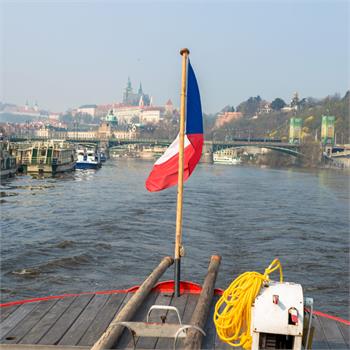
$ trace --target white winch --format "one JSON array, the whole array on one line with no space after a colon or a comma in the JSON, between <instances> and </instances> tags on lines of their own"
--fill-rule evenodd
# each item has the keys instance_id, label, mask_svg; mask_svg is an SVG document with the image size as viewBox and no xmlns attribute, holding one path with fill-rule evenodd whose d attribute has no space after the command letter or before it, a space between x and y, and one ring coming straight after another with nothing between
<instances>
[{"instance_id":1,"label":"white winch","mask_svg":"<svg viewBox=\"0 0 350 350\"><path fill-rule=\"evenodd\" d=\"M301 349L303 332L304 312L303 290L301 285L296 283L271 281L267 284L263 285L258 296L255 299L252 309L251 327L252 343L252 350L265 349L281 349L285 348L294 350Z\"/></svg>"},{"instance_id":2,"label":"white winch","mask_svg":"<svg viewBox=\"0 0 350 350\"><path fill-rule=\"evenodd\" d=\"M213 317L217 333L221 341L235 347L240 347L246 350L271 349L290 349L297 350L301 349L303 343L306 348L310 348L310 335L313 307L313 298L303 298L303 290L300 284L283 281L282 267L278 259L274 259L270 265L266 268L264 274L257 272L246 272L237 277L224 292L216 304ZM276 282L270 279L269 275L278 269L280 273L280 281ZM308 309L305 313L304 306Z\"/></svg>"}]
</instances>

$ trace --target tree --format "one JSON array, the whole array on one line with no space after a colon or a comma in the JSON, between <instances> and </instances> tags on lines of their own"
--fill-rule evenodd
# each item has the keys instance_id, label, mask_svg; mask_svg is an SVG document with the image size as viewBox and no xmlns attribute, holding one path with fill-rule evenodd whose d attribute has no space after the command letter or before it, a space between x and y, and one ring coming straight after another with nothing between
<instances>
[{"instance_id":1,"label":"tree","mask_svg":"<svg viewBox=\"0 0 350 350\"><path fill-rule=\"evenodd\" d=\"M221 111L222 113L229 112L234 112L235 110L233 106L228 105L224 107Z\"/></svg>"},{"instance_id":2,"label":"tree","mask_svg":"<svg viewBox=\"0 0 350 350\"><path fill-rule=\"evenodd\" d=\"M256 114L260 106L260 104L262 100L260 96L259 95L255 97L251 97L247 100L238 105L236 109L238 112L242 112L245 116L252 116Z\"/></svg>"},{"instance_id":3,"label":"tree","mask_svg":"<svg viewBox=\"0 0 350 350\"><path fill-rule=\"evenodd\" d=\"M285 101L284 100L280 98L276 98L271 104L271 108L276 111L278 111L285 107L286 105Z\"/></svg>"}]
</instances>

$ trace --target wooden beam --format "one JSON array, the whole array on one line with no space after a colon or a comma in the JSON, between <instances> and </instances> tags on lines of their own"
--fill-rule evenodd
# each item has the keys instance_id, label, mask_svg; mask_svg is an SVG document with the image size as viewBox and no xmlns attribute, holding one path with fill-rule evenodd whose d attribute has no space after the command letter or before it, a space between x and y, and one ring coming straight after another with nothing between
<instances>
[{"instance_id":1,"label":"wooden beam","mask_svg":"<svg viewBox=\"0 0 350 350\"><path fill-rule=\"evenodd\" d=\"M130 321L138 309L144 301L150 292L152 288L168 267L173 264L174 260L170 257L165 257L157 267L148 277L143 283L137 291L123 308L116 316L112 321L107 329L93 346L90 350L95 350L110 349L116 344L124 329L124 327L116 324L119 322L126 321Z\"/></svg>"},{"instance_id":2,"label":"wooden beam","mask_svg":"<svg viewBox=\"0 0 350 350\"><path fill-rule=\"evenodd\" d=\"M79 346L73 346L53 345L48 345L28 344L0 344L0 349L3 350L88 350L91 348L90 347L83 346L85 347Z\"/></svg>"},{"instance_id":3,"label":"wooden beam","mask_svg":"<svg viewBox=\"0 0 350 350\"><path fill-rule=\"evenodd\" d=\"M204 330L211 304L214 293L215 282L220 264L221 260L220 256L215 255L211 257L211 260L209 265L207 274L195 309L192 315L190 324L199 327ZM194 329L189 329L185 342L185 350L189 350L200 349L203 337L203 335L198 331Z\"/></svg>"}]
</instances>

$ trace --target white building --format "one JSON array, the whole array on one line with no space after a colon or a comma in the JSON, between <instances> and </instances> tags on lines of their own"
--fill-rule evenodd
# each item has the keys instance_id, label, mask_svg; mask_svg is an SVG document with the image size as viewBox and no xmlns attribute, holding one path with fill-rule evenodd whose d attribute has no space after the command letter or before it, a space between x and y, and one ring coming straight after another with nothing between
<instances>
[{"instance_id":1,"label":"white building","mask_svg":"<svg viewBox=\"0 0 350 350\"><path fill-rule=\"evenodd\" d=\"M118 123L123 124L139 123L140 119L140 115L142 108L138 106L119 106L114 108L113 109L113 114L117 117Z\"/></svg>"},{"instance_id":2,"label":"white building","mask_svg":"<svg viewBox=\"0 0 350 350\"><path fill-rule=\"evenodd\" d=\"M95 140L97 137L97 131L68 131L67 134L67 139L80 140Z\"/></svg>"},{"instance_id":3,"label":"white building","mask_svg":"<svg viewBox=\"0 0 350 350\"><path fill-rule=\"evenodd\" d=\"M156 108L150 108L142 110L141 114L140 119L141 124L153 123L154 124L159 123L159 122L161 119L161 110Z\"/></svg>"},{"instance_id":4,"label":"white building","mask_svg":"<svg viewBox=\"0 0 350 350\"><path fill-rule=\"evenodd\" d=\"M67 137L67 131L63 130L52 130L48 128L44 127L42 128L37 130L36 129L34 133L36 137L47 139L66 139Z\"/></svg>"},{"instance_id":5,"label":"white building","mask_svg":"<svg viewBox=\"0 0 350 350\"><path fill-rule=\"evenodd\" d=\"M131 130L127 131L114 131L113 136L114 138L119 139L136 139L138 135L139 134L135 131Z\"/></svg>"},{"instance_id":6,"label":"white building","mask_svg":"<svg viewBox=\"0 0 350 350\"><path fill-rule=\"evenodd\" d=\"M80 106L77 110L77 113L83 114L87 114L92 116L93 118L96 115L97 105L82 105L84 106Z\"/></svg>"},{"instance_id":7,"label":"white building","mask_svg":"<svg viewBox=\"0 0 350 350\"><path fill-rule=\"evenodd\" d=\"M145 105L142 95L138 106L117 105L113 107L113 114L116 118L119 124L147 124L149 123L156 124L160 122L165 114L172 114L175 110L170 99L165 107L159 106L158 107Z\"/></svg>"},{"instance_id":8,"label":"white building","mask_svg":"<svg viewBox=\"0 0 350 350\"><path fill-rule=\"evenodd\" d=\"M49 117L49 121L50 120L58 121L60 117L60 114L58 113L50 113L48 119Z\"/></svg>"}]
</instances>

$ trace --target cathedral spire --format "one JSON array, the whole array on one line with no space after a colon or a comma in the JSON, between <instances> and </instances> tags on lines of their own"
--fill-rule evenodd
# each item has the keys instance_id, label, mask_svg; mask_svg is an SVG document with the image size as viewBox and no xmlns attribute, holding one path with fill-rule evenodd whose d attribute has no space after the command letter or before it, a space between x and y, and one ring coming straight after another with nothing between
<instances>
[{"instance_id":1,"label":"cathedral spire","mask_svg":"<svg viewBox=\"0 0 350 350\"><path fill-rule=\"evenodd\" d=\"M138 90L138 94L141 95L143 94L142 85L140 81L139 89Z\"/></svg>"},{"instance_id":2,"label":"cathedral spire","mask_svg":"<svg viewBox=\"0 0 350 350\"><path fill-rule=\"evenodd\" d=\"M129 94L130 93L132 92L132 86L131 81L129 76L128 79L126 90Z\"/></svg>"}]
</instances>

